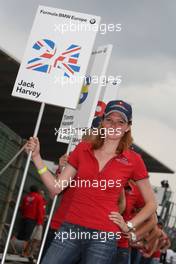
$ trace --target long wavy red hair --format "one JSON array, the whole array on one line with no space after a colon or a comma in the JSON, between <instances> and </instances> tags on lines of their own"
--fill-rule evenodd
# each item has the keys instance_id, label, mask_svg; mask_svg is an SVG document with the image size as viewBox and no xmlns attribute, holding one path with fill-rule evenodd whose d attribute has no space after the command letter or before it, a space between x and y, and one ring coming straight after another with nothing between
<instances>
[{"instance_id":1,"label":"long wavy red hair","mask_svg":"<svg viewBox=\"0 0 176 264\"><path fill-rule=\"evenodd\" d=\"M98 128L97 127L98 131L97 135L94 135L92 129L92 133L86 134L84 135L83 140L89 141L92 145L93 149L98 149L102 147L104 143L105 138L103 136L102 138L102 133L100 133L101 129L102 127L103 129L102 122ZM119 154L128 149L129 149L133 142L133 140L131 132L131 122L129 122L130 127L129 131L126 132L121 139L118 146L116 150L116 153Z\"/></svg>"}]
</instances>

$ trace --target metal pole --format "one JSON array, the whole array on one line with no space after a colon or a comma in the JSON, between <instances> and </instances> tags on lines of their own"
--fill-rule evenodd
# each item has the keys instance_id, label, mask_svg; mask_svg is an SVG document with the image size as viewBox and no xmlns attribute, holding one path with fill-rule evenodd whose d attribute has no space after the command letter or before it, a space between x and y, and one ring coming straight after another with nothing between
<instances>
[{"instance_id":1,"label":"metal pole","mask_svg":"<svg viewBox=\"0 0 176 264\"><path fill-rule=\"evenodd\" d=\"M49 228L53 214L54 210L57 200L58 195L56 195L53 200L51 208L48 219L46 227L43 238L40 249L38 257L36 264L40 264L40 262L42 255L43 251L47 236ZM73 139L74 135L72 135L68 146L66 154L68 155L69 154Z\"/></svg>"},{"instance_id":2,"label":"metal pole","mask_svg":"<svg viewBox=\"0 0 176 264\"><path fill-rule=\"evenodd\" d=\"M5 247L2 259L1 264L4 264L6 256L10 241L14 225L16 218L17 213L21 198L24 187L25 181L27 176L28 170L29 167L32 154L32 151L29 152L25 167L19 191L17 199L16 204L13 215L9 231L7 239L5 246ZM38 116L38 117L35 128L33 136L36 137L38 133L41 122L42 117L43 115L45 104L46 103L42 103L40 109Z\"/></svg>"},{"instance_id":3,"label":"metal pole","mask_svg":"<svg viewBox=\"0 0 176 264\"><path fill-rule=\"evenodd\" d=\"M0 175L4 173L6 170L14 161L23 151L25 147L25 144L14 156L5 166L6 167L2 168L1 172L0 170Z\"/></svg>"},{"instance_id":4,"label":"metal pole","mask_svg":"<svg viewBox=\"0 0 176 264\"><path fill-rule=\"evenodd\" d=\"M1 237L1 236L6 220L8 213L8 212L10 205L11 199L12 201L13 194L17 180L19 176L21 167L22 165L23 159L23 155L17 159L15 163L16 167L15 173L13 170L13 173L10 185L8 194L7 195L5 207L4 206L3 212L1 217L0 230L0 239Z\"/></svg>"}]
</instances>

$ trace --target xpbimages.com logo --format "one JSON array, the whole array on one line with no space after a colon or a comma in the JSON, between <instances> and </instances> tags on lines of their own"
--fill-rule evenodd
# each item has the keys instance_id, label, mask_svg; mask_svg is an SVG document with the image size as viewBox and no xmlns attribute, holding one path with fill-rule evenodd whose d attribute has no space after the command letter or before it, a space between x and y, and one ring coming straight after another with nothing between
<instances>
[{"instance_id":1,"label":"xpbimages.com logo","mask_svg":"<svg viewBox=\"0 0 176 264\"><path fill-rule=\"evenodd\" d=\"M63 52L59 53L56 45L55 42L49 39L43 39L38 41L32 46L32 50L36 52L36 56L32 57L27 63L27 65L26 69L30 69L36 71L50 74L49 73L54 69L62 70L63 72L64 77L68 77L69 78L75 74L75 73L79 72L81 67L78 64L78 59L80 55L81 46L74 44L70 44Z\"/></svg>"},{"instance_id":2,"label":"xpbimages.com logo","mask_svg":"<svg viewBox=\"0 0 176 264\"><path fill-rule=\"evenodd\" d=\"M79 138L81 138L84 136L96 136L101 135L99 136L103 139L107 137L108 136L112 136L114 135L119 136L122 134L122 130L121 127L113 128L112 127L108 128L99 128L95 127L91 128L75 128L70 125L67 127L54 128L54 135L59 137L62 138L65 136L71 137L72 135L73 137L75 136ZM72 121L72 120L68 122L74 123ZM62 124L65 125L64 121Z\"/></svg>"},{"instance_id":3,"label":"xpbimages.com logo","mask_svg":"<svg viewBox=\"0 0 176 264\"><path fill-rule=\"evenodd\" d=\"M94 231L90 232L86 230L86 231L81 230L76 232L74 230L70 229L69 229L69 231L63 231L55 232L55 238L53 238L59 240L63 243L66 240L76 240L74 239L81 240L98 240L103 243L107 241L108 240L117 240L121 239L121 232L112 233L114 232Z\"/></svg>"}]
</instances>

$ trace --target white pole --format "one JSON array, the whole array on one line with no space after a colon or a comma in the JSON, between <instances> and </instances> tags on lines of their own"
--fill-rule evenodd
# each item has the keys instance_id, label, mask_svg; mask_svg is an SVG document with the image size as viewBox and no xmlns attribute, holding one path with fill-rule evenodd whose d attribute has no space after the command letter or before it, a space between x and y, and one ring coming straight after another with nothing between
<instances>
[{"instance_id":1,"label":"white pole","mask_svg":"<svg viewBox=\"0 0 176 264\"><path fill-rule=\"evenodd\" d=\"M46 227L43 238L40 249L38 257L37 262L36 264L40 264L40 262L42 255L43 251L47 236L49 228L53 214L57 200L58 195L56 195L53 200L51 208L48 219ZM69 155L69 154L71 147L74 135L72 135L67 149L67 153L65 154Z\"/></svg>"},{"instance_id":2,"label":"white pole","mask_svg":"<svg viewBox=\"0 0 176 264\"><path fill-rule=\"evenodd\" d=\"M16 218L17 213L21 198L24 187L25 181L27 176L28 170L30 163L32 152L31 150L30 152L28 155L28 156L25 167L19 191L15 207L12 219L10 226L10 227L7 239L5 246L5 247L2 259L1 264L4 264L6 256L10 241L14 225ZM42 103L40 109L38 116L37 122L35 128L33 136L36 137L38 133L41 122L41 121L43 114L45 106L45 103Z\"/></svg>"}]
</instances>

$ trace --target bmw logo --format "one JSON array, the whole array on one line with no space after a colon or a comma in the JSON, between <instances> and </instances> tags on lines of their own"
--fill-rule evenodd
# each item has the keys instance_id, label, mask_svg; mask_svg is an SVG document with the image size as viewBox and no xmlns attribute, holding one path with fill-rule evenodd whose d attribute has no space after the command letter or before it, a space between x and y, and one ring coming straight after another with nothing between
<instances>
[{"instance_id":1,"label":"bmw logo","mask_svg":"<svg viewBox=\"0 0 176 264\"><path fill-rule=\"evenodd\" d=\"M90 20L91 25L92 24L95 24L96 22L96 20L94 18Z\"/></svg>"}]
</instances>

